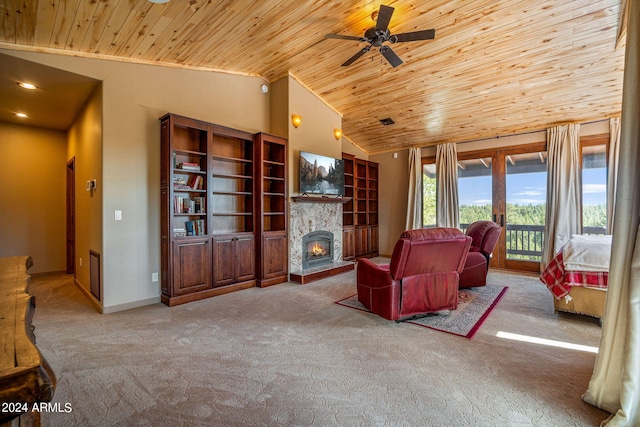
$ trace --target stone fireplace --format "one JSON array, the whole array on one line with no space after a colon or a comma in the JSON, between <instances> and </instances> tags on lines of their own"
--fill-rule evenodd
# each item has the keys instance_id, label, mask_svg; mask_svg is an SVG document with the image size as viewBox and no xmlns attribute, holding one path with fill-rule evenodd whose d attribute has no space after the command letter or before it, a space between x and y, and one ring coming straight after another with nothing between
<instances>
[{"instance_id":1,"label":"stone fireplace","mask_svg":"<svg viewBox=\"0 0 640 427\"><path fill-rule=\"evenodd\" d=\"M333 253L333 233L325 230L318 230L305 234L302 238L302 266L303 270L324 265L333 263L334 254Z\"/></svg>"},{"instance_id":2,"label":"stone fireplace","mask_svg":"<svg viewBox=\"0 0 640 427\"><path fill-rule=\"evenodd\" d=\"M328 264L342 261L342 203L317 203L302 201L291 201L289 208L290 225L289 242L289 251L290 261L289 268L291 273L297 273L316 267L307 265L306 256L307 247L303 243L304 236L310 235L315 232L321 231L332 235L332 240L323 242L329 244L332 257Z\"/></svg>"},{"instance_id":3,"label":"stone fireplace","mask_svg":"<svg viewBox=\"0 0 640 427\"><path fill-rule=\"evenodd\" d=\"M355 262L342 260L342 235L343 202L339 199L315 198L299 196L292 197L289 207L289 269L291 281L303 284L346 271L353 270Z\"/></svg>"}]
</instances>

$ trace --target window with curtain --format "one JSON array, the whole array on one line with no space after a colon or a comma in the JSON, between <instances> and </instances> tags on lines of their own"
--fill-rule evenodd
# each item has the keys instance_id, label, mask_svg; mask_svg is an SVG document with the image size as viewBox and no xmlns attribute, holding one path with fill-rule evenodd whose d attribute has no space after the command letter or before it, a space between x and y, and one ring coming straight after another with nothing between
<instances>
[{"instance_id":1,"label":"window with curtain","mask_svg":"<svg viewBox=\"0 0 640 427\"><path fill-rule=\"evenodd\" d=\"M435 163L423 164L422 202L423 204L423 227L428 228L436 226L436 215L437 213L436 208L437 204L436 189L436 167Z\"/></svg>"},{"instance_id":2,"label":"window with curtain","mask_svg":"<svg viewBox=\"0 0 640 427\"><path fill-rule=\"evenodd\" d=\"M582 216L583 234L606 234L607 218L607 159L606 144L590 146L582 146Z\"/></svg>"}]
</instances>

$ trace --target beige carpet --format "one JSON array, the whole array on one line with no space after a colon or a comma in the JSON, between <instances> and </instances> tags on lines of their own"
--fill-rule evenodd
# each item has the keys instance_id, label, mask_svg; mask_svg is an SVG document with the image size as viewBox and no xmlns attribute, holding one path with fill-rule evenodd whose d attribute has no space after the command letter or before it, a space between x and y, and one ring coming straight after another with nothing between
<instances>
[{"instance_id":1,"label":"beige carpet","mask_svg":"<svg viewBox=\"0 0 640 427\"><path fill-rule=\"evenodd\" d=\"M551 295L537 278L490 272L489 283L509 286L509 290L472 340L412 325L396 323L333 303L355 293L355 272L350 272L306 285L287 283L264 289L254 288L172 308L160 304L109 315L99 315L73 285L69 276L42 276L32 279L31 291L38 298L34 321L38 346L59 377L54 402L71 404L71 413L43 413L43 426L501 426L597 426L608 414L581 401L580 396L586 390L596 354L496 337L498 331L597 347L600 329L596 320L576 315L554 314Z\"/></svg>"}]
</instances>

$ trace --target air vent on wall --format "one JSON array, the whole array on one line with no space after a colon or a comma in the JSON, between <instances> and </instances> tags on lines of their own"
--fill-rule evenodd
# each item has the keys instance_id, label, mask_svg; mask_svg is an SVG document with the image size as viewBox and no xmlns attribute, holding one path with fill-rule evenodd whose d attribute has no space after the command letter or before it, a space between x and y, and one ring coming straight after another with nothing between
<instances>
[{"instance_id":1,"label":"air vent on wall","mask_svg":"<svg viewBox=\"0 0 640 427\"><path fill-rule=\"evenodd\" d=\"M385 126L391 125L396 123L390 118L384 118L386 119L381 119L380 122Z\"/></svg>"}]
</instances>

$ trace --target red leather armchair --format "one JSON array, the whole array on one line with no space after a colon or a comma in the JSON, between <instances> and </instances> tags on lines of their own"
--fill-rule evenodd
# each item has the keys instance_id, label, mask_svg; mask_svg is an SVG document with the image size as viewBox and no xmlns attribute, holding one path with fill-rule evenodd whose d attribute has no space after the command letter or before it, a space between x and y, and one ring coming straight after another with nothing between
<instances>
[{"instance_id":1,"label":"red leather armchair","mask_svg":"<svg viewBox=\"0 0 640 427\"><path fill-rule=\"evenodd\" d=\"M467 236L471 237L472 241L468 256L466 260L464 268L459 279L459 287L464 288L485 286L490 257L498 240L502 228L494 222L490 221L477 221L469 225L465 233Z\"/></svg>"},{"instance_id":2,"label":"red leather armchair","mask_svg":"<svg viewBox=\"0 0 640 427\"><path fill-rule=\"evenodd\" d=\"M458 301L458 281L470 247L471 238L464 235L460 230L452 228L433 228L404 231L395 246L389 265L378 265L367 259L359 259L357 266L357 287L358 299L366 308L388 320L397 320L407 317L447 309L456 309Z\"/></svg>"}]
</instances>

